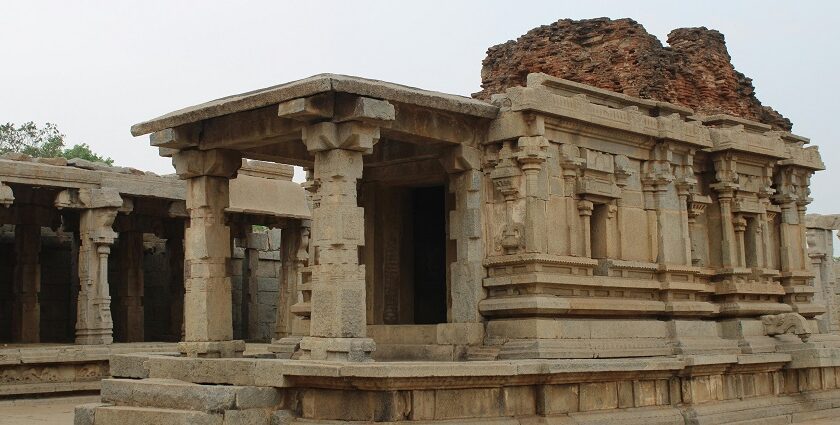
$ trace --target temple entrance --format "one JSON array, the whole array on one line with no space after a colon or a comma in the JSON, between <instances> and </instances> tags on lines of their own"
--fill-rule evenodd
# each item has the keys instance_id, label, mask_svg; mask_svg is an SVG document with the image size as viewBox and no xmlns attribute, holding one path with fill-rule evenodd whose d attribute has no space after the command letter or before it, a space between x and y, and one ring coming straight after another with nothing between
<instances>
[{"instance_id":1,"label":"temple entrance","mask_svg":"<svg viewBox=\"0 0 840 425\"><path fill-rule=\"evenodd\" d=\"M446 264L445 191L443 186L428 187L411 189L413 220L413 237L412 245L414 264L414 324L434 324L446 322Z\"/></svg>"},{"instance_id":2,"label":"temple entrance","mask_svg":"<svg viewBox=\"0 0 840 425\"><path fill-rule=\"evenodd\" d=\"M374 183L368 186L365 208L368 238L363 255L370 286L368 324L407 325L427 325L447 322L447 234L446 223L447 207L445 186L432 183L421 186L388 185Z\"/></svg>"}]
</instances>

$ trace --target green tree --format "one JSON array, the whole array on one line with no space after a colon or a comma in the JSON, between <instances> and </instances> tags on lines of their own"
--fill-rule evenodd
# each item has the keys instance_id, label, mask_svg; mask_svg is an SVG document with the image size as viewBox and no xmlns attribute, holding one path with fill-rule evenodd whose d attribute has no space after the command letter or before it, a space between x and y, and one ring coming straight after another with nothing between
<instances>
[{"instance_id":1,"label":"green tree","mask_svg":"<svg viewBox=\"0 0 840 425\"><path fill-rule=\"evenodd\" d=\"M0 154L12 152L22 153L34 157L63 157L68 159L77 158L113 165L113 160L108 157L104 157L94 153L86 143L76 144L69 148L65 148L65 135L60 132L55 124L47 123L41 128L31 121L17 126L12 123L0 124Z\"/></svg>"}]
</instances>

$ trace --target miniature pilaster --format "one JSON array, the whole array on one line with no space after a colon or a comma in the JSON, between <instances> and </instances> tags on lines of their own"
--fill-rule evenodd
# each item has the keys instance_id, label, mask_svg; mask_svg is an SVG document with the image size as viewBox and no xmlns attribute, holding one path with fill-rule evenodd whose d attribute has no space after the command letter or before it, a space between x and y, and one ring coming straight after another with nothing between
<instances>
[{"instance_id":1,"label":"miniature pilaster","mask_svg":"<svg viewBox=\"0 0 840 425\"><path fill-rule=\"evenodd\" d=\"M363 155L370 152L379 138L379 128L365 123L350 121L342 123L322 122L304 128L303 139L307 148L315 157L314 173L319 201L312 214L312 248L314 252L314 264L310 264L312 275L312 306L310 336L301 339L302 358L316 360L367 361L375 347L373 340L366 337L366 289L364 265L359 264L359 247L364 245L364 214L357 202L357 180L362 177Z\"/></svg>"},{"instance_id":2,"label":"miniature pilaster","mask_svg":"<svg viewBox=\"0 0 840 425\"><path fill-rule=\"evenodd\" d=\"M231 232L225 220L225 210L229 205L229 179L234 176L241 165L241 159L238 153L224 150L187 150L176 153L173 157L173 163L180 178L187 181L187 193L186 208L189 214L189 226L185 232L185 295L184 299L185 321L185 340L179 344L180 351L189 357L240 357L245 348L244 341L233 341L230 262L231 254Z\"/></svg>"},{"instance_id":3,"label":"miniature pilaster","mask_svg":"<svg viewBox=\"0 0 840 425\"><path fill-rule=\"evenodd\" d=\"M80 190L79 197L86 208L80 213L80 223L79 274L80 290L78 296L76 331L76 344L109 344L113 342L113 324L111 312L111 298L109 294L108 269L108 260L113 242L117 236L112 227L119 208L123 203L119 194L115 189L102 189Z\"/></svg>"},{"instance_id":4,"label":"miniature pilaster","mask_svg":"<svg viewBox=\"0 0 840 425\"><path fill-rule=\"evenodd\" d=\"M735 167L735 160L731 154L722 154L714 160L717 183L711 184L711 188L717 192L720 214L721 244L720 248L721 252L721 265L724 270L731 270L738 266L738 251L734 223L733 211L732 207L735 192L738 188L738 176Z\"/></svg>"},{"instance_id":5,"label":"miniature pilaster","mask_svg":"<svg viewBox=\"0 0 840 425\"><path fill-rule=\"evenodd\" d=\"M541 253L545 251L546 225L546 204L547 198L546 185L540 183L544 180L543 165L547 158L546 150L549 144L548 140L542 136L535 136L531 137L519 137L517 144L518 150L516 154L516 158L522 170L525 180L525 220L527 224L524 228L525 234L525 252Z\"/></svg>"}]
</instances>

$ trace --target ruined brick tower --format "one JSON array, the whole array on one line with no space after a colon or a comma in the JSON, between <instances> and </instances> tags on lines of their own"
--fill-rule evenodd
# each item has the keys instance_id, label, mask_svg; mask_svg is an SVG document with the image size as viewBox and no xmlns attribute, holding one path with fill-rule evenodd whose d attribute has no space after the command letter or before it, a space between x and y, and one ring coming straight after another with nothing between
<instances>
[{"instance_id":1,"label":"ruined brick tower","mask_svg":"<svg viewBox=\"0 0 840 425\"><path fill-rule=\"evenodd\" d=\"M772 108L765 106L756 98L752 80L734 69L722 33L704 27L675 29L668 34L667 48L641 25L632 19L618 19L599 18L578 21L567 19L533 29L517 39L489 48L482 65L482 90L473 96L489 101L491 94L504 92L507 87L524 86L527 74L537 72L637 97L668 102L690 107L698 113L709 115L723 113L768 124L779 130L791 130L791 122Z\"/></svg>"}]
</instances>

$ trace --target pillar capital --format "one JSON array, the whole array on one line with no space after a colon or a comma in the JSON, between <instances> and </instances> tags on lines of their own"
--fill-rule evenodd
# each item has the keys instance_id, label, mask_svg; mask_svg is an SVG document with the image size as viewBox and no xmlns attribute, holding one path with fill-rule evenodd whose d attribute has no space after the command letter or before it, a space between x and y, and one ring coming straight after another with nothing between
<instances>
[{"instance_id":1,"label":"pillar capital","mask_svg":"<svg viewBox=\"0 0 840 425\"><path fill-rule=\"evenodd\" d=\"M235 176L242 164L242 158L240 152L221 149L200 150L192 149L179 151L172 156L172 163L176 170L176 174L182 179L189 179L204 176L231 178Z\"/></svg>"},{"instance_id":2,"label":"pillar capital","mask_svg":"<svg viewBox=\"0 0 840 425\"><path fill-rule=\"evenodd\" d=\"M303 140L309 152L320 152L335 149L343 149L370 153L380 137L380 131L379 126L358 121L350 121L341 123L325 122L313 124L302 128Z\"/></svg>"}]
</instances>

